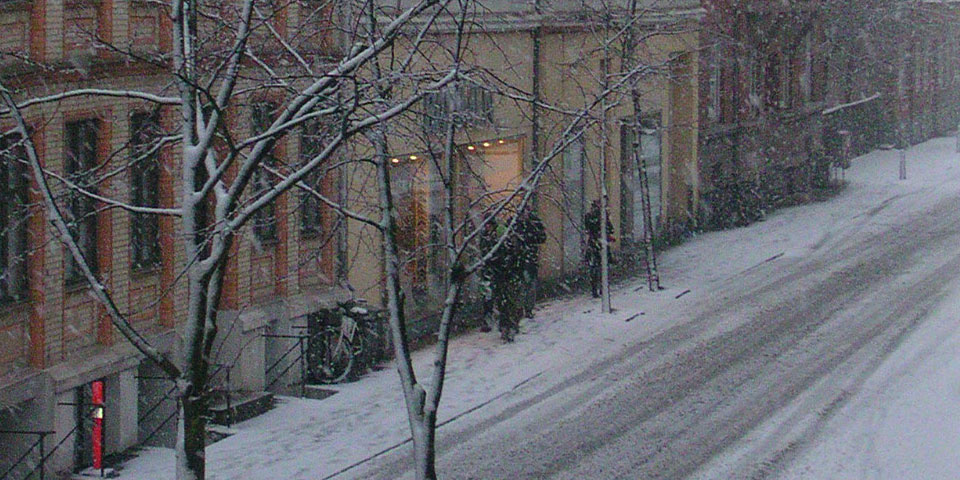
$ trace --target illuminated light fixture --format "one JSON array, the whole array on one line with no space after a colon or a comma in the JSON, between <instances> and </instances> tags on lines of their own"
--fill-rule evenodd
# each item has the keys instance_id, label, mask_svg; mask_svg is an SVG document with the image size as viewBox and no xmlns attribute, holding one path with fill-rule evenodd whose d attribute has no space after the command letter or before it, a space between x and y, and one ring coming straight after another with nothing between
<instances>
[{"instance_id":1,"label":"illuminated light fixture","mask_svg":"<svg viewBox=\"0 0 960 480\"><path fill-rule=\"evenodd\" d=\"M412 160L416 160L419 158L415 155L412 155L408 157L410 158L408 159Z\"/></svg>"},{"instance_id":2,"label":"illuminated light fixture","mask_svg":"<svg viewBox=\"0 0 960 480\"><path fill-rule=\"evenodd\" d=\"M491 146L491 143L489 142L484 142L482 143L483 147L487 148Z\"/></svg>"},{"instance_id":3,"label":"illuminated light fixture","mask_svg":"<svg viewBox=\"0 0 960 480\"><path fill-rule=\"evenodd\" d=\"M400 163L400 159L398 158L392 158L391 161L392 163L396 164Z\"/></svg>"},{"instance_id":4,"label":"illuminated light fixture","mask_svg":"<svg viewBox=\"0 0 960 480\"><path fill-rule=\"evenodd\" d=\"M475 146L471 145L467 146L467 148L469 151L473 151L477 148Z\"/></svg>"},{"instance_id":5,"label":"illuminated light fixture","mask_svg":"<svg viewBox=\"0 0 960 480\"><path fill-rule=\"evenodd\" d=\"M506 143L505 140L501 139L497 140L498 144L502 145Z\"/></svg>"}]
</instances>

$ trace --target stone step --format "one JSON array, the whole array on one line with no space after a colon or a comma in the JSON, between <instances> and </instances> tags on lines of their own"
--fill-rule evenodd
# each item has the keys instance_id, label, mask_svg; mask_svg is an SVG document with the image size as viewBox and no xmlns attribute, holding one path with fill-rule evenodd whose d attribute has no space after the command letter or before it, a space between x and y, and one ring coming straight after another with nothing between
<instances>
[{"instance_id":1,"label":"stone step","mask_svg":"<svg viewBox=\"0 0 960 480\"><path fill-rule=\"evenodd\" d=\"M304 390L303 391L305 398L320 400L327 398L339 392L328 385L313 385L309 384L304 386Z\"/></svg>"},{"instance_id":2,"label":"stone step","mask_svg":"<svg viewBox=\"0 0 960 480\"><path fill-rule=\"evenodd\" d=\"M101 469L96 469L89 467L78 473L72 475L70 478L74 480L88 480L91 478L116 478L120 476L115 469L108 467Z\"/></svg>"},{"instance_id":3,"label":"stone step","mask_svg":"<svg viewBox=\"0 0 960 480\"><path fill-rule=\"evenodd\" d=\"M212 417L212 423L223 425L231 425L257 416L271 409L273 405L274 394L270 392L259 391L257 392L229 392L229 397L226 392L220 394L218 399L214 401L209 410Z\"/></svg>"}]
</instances>

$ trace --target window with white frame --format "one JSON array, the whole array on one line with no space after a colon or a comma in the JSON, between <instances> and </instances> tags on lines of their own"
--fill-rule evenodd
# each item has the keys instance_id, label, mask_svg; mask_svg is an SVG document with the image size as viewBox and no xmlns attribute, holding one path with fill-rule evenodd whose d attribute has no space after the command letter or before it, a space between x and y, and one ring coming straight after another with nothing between
<instances>
[{"instance_id":1,"label":"window with white frame","mask_svg":"<svg viewBox=\"0 0 960 480\"><path fill-rule=\"evenodd\" d=\"M812 91L813 87L812 83L813 75L813 53L812 34L808 31L803 40L803 68L800 80L801 93L804 104L812 102Z\"/></svg>"},{"instance_id":2,"label":"window with white frame","mask_svg":"<svg viewBox=\"0 0 960 480\"><path fill-rule=\"evenodd\" d=\"M256 211L251 217L254 236L261 245L274 243L278 240L277 220L274 202L269 202ZM278 163L272 151L265 153L259 167L255 170L252 184L254 197L259 197L272 188L270 168L276 168ZM274 114L277 108L275 104L268 102L261 102L253 105L251 115L251 122L254 135L266 132L272 123Z\"/></svg>"},{"instance_id":3,"label":"window with white frame","mask_svg":"<svg viewBox=\"0 0 960 480\"><path fill-rule=\"evenodd\" d=\"M766 83L765 87L766 101L767 105L775 109L785 109L790 108L791 104L790 92L791 86L791 73L789 57L779 52L768 54L765 64Z\"/></svg>"},{"instance_id":4,"label":"window with white frame","mask_svg":"<svg viewBox=\"0 0 960 480\"><path fill-rule=\"evenodd\" d=\"M135 112L130 119L131 169L131 200L135 206L155 208L159 206L159 153L161 134L158 112ZM156 214L134 213L131 222L131 243L132 265L134 270L150 269L160 264L159 218Z\"/></svg>"},{"instance_id":5,"label":"window with white frame","mask_svg":"<svg viewBox=\"0 0 960 480\"><path fill-rule=\"evenodd\" d=\"M747 83L746 107L748 112L748 116L753 117L757 115L762 107L763 102L761 97L762 69L756 53L752 51L749 55L745 56L745 76Z\"/></svg>"},{"instance_id":6,"label":"window with white frame","mask_svg":"<svg viewBox=\"0 0 960 480\"><path fill-rule=\"evenodd\" d=\"M324 234L324 224L325 218L329 213L329 207L318 198L314 193L326 194L327 174L324 168L317 168L305 177L304 182L312 191L302 191L299 208L300 212L300 233L306 237L317 237ZM325 144L324 130L319 119L306 123L300 133L300 154L301 164L305 164L310 161L321 152Z\"/></svg>"},{"instance_id":7,"label":"window with white frame","mask_svg":"<svg viewBox=\"0 0 960 480\"><path fill-rule=\"evenodd\" d=\"M707 119L714 121L720 121L722 104L721 101L721 76L722 72L720 60L720 52L719 47L712 48L709 56L708 75L708 99L706 107L707 109Z\"/></svg>"},{"instance_id":8,"label":"window with white frame","mask_svg":"<svg viewBox=\"0 0 960 480\"><path fill-rule=\"evenodd\" d=\"M779 70L780 92L777 105L780 109L788 109L792 107L792 63L789 55L784 54L780 56Z\"/></svg>"},{"instance_id":9,"label":"window with white frame","mask_svg":"<svg viewBox=\"0 0 960 480\"><path fill-rule=\"evenodd\" d=\"M77 244L87 264L93 273L97 273L98 264L97 253L97 221L96 204L90 194L96 194L97 188L95 171L97 166L99 123L96 119L84 119L67 123L65 127L65 167L67 180L72 184L68 194L68 208L65 210L69 233ZM83 274L73 256L68 254L65 273L65 280L68 285L76 285L84 281Z\"/></svg>"}]
</instances>

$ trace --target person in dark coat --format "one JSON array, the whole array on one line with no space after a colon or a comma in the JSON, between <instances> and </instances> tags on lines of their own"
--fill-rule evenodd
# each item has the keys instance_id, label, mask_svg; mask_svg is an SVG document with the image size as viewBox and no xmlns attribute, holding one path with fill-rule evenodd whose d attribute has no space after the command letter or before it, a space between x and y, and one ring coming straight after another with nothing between
<instances>
[{"instance_id":1,"label":"person in dark coat","mask_svg":"<svg viewBox=\"0 0 960 480\"><path fill-rule=\"evenodd\" d=\"M546 240L545 228L541 220L528 204L517 221L518 255L518 268L522 275L523 290L517 293L522 296L522 313L527 318L532 318L536 299L539 259L539 248Z\"/></svg>"},{"instance_id":2,"label":"person in dark coat","mask_svg":"<svg viewBox=\"0 0 960 480\"><path fill-rule=\"evenodd\" d=\"M594 200L589 211L584 218L584 225L587 236L587 253L586 258L590 279L591 291L593 298L599 298L601 293L601 273L602 261L601 256L602 252L601 237L601 212L599 200ZM606 231L609 240L612 240L614 235L613 229L607 214Z\"/></svg>"},{"instance_id":3,"label":"person in dark coat","mask_svg":"<svg viewBox=\"0 0 960 480\"><path fill-rule=\"evenodd\" d=\"M508 225L500 225L494 219L486 224L478 243L480 255L487 255L502 237L503 242L494 254L489 258L480 271L481 285L485 292L484 305L484 319L495 317L502 339L506 342L511 342L518 331L519 321L525 313L526 290L529 290L527 278L535 278L539 245L545 241L545 232L539 218L527 216L517 218L511 231L507 231ZM481 331L490 331L490 325L481 325Z\"/></svg>"},{"instance_id":4,"label":"person in dark coat","mask_svg":"<svg viewBox=\"0 0 960 480\"><path fill-rule=\"evenodd\" d=\"M520 300L520 293L523 275L519 268L520 246L519 237L515 226L508 234L506 224L498 227L498 238L506 235L505 239L498 252L497 260L494 266L493 285L493 295L498 315L498 323L501 337L504 342L512 342L515 334L519 331L519 321L522 315L522 304Z\"/></svg>"},{"instance_id":5,"label":"person in dark coat","mask_svg":"<svg viewBox=\"0 0 960 480\"><path fill-rule=\"evenodd\" d=\"M502 249L489 259L480 269L480 281L483 298L483 305L481 331L488 332L492 330L492 326L497 322L497 299L494 294L494 280L500 268ZM486 255L496 244L498 240L498 230L499 224L495 218L491 218L484 226L478 244L480 257Z\"/></svg>"}]
</instances>

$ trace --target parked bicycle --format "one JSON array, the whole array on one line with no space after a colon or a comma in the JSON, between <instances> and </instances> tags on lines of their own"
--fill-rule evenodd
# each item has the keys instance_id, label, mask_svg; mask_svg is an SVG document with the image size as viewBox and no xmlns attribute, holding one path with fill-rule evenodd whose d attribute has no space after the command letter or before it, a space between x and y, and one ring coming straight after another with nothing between
<instances>
[{"instance_id":1,"label":"parked bicycle","mask_svg":"<svg viewBox=\"0 0 960 480\"><path fill-rule=\"evenodd\" d=\"M338 302L336 309L319 312L310 318L307 354L308 370L313 380L325 384L340 383L360 376L374 363L383 357L383 332L379 314L371 312L357 301L350 300L345 302Z\"/></svg>"}]
</instances>

